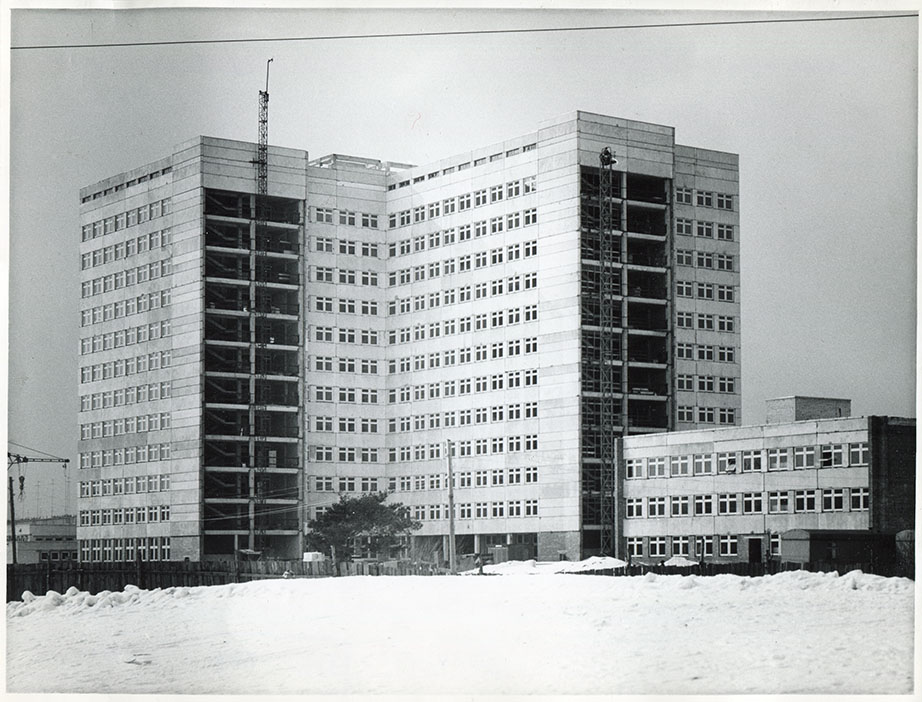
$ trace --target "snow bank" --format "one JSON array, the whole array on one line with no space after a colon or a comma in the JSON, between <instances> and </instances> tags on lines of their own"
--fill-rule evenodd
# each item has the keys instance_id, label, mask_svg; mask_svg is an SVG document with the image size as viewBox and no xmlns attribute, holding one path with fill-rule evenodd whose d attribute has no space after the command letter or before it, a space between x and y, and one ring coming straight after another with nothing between
<instances>
[{"instance_id":1,"label":"snow bank","mask_svg":"<svg viewBox=\"0 0 922 702\"><path fill-rule=\"evenodd\" d=\"M535 560L519 561L508 561L497 564L484 565L483 570L484 574L515 575L529 575L586 572L597 571L625 567L628 563L611 557L594 556L578 562L562 561L539 562ZM464 575L478 574L479 568L460 573Z\"/></svg>"},{"instance_id":2,"label":"snow bank","mask_svg":"<svg viewBox=\"0 0 922 702\"><path fill-rule=\"evenodd\" d=\"M511 562L484 567L512 577L357 577L267 580L210 587L176 587L148 591L129 586L121 592L28 594L7 606L7 687L10 692L181 694L612 694L767 694L798 693L909 694L913 680L913 581L851 572L843 575L791 571L763 577L656 575L632 577L514 577L613 567L610 560L597 559L576 563Z\"/></svg>"}]
</instances>

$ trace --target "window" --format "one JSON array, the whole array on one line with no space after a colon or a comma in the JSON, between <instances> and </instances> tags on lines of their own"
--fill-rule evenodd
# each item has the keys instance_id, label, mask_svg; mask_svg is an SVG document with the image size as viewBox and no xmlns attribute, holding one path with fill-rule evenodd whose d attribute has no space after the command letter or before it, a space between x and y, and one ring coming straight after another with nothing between
<instances>
[{"instance_id":1,"label":"window","mask_svg":"<svg viewBox=\"0 0 922 702\"><path fill-rule=\"evenodd\" d=\"M761 472L761 451L757 450L742 451L742 472Z\"/></svg>"},{"instance_id":2,"label":"window","mask_svg":"<svg viewBox=\"0 0 922 702\"><path fill-rule=\"evenodd\" d=\"M717 285L716 288L718 301L729 302L733 302L735 298L735 290L733 286L727 285Z\"/></svg>"},{"instance_id":3,"label":"window","mask_svg":"<svg viewBox=\"0 0 922 702\"><path fill-rule=\"evenodd\" d=\"M700 312L697 316L697 328L700 330L714 330L714 315L708 314L700 314Z\"/></svg>"},{"instance_id":4,"label":"window","mask_svg":"<svg viewBox=\"0 0 922 702\"><path fill-rule=\"evenodd\" d=\"M868 445L865 441L860 443L853 443L849 445L849 465L855 466L858 465L867 465L869 461L869 456Z\"/></svg>"},{"instance_id":5,"label":"window","mask_svg":"<svg viewBox=\"0 0 922 702\"><path fill-rule=\"evenodd\" d=\"M693 224L692 220L688 219L680 218L676 218L676 233L680 235L684 235L691 236L693 233Z\"/></svg>"},{"instance_id":6,"label":"window","mask_svg":"<svg viewBox=\"0 0 922 702\"><path fill-rule=\"evenodd\" d=\"M648 517L666 517L666 497L651 497L647 499Z\"/></svg>"},{"instance_id":7,"label":"window","mask_svg":"<svg viewBox=\"0 0 922 702\"><path fill-rule=\"evenodd\" d=\"M844 511L845 507L845 493L844 489L822 489L822 511L827 512L835 512Z\"/></svg>"},{"instance_id":8,"label":"window","mask_svg":"<svg viewBox=\"0 0 922 702\"><path fill-rule=\"evenodd\" d=\"M677 312L676 319L676 326L680 328L693 328L693 314L690 312Z\"/></svg>"},{"instance_id":9,"label":"window","mask_svg":"<svg viewBox=\"0 0 922 702\"><path fill-rule=\"evenodd\" d=\"M706 407L698 407L698 423L714 423L714 408Z\"/></svg>"},{"instance_id":10,"label":"window","mask_svg":"<svg viewBox=\"0 0 922 702\"><path fill-rule=\"evenodd\" d=\"M727 557L737 556L737 536L722 535L718 537L719 547L719 555Z\"/></svg>"},{"instance_id":11,"label":"window","mask_svg":"<svg viewBox=\"0 0 922 702\"><path fill-rule=\"evenodd\" d=\"M671 516L689 516L690 500L689 496L672 496L670 500L671 502Z\"/></svg>"},{"instance_id":12,"label":"window","mask_svg":"<svg viewBox=\"0 0 922 702\"><path fill-rule=\"evenodd\" d=\"M696 516L713 514L714 510L714 496L707 494L705 495L694 495L694 513Z\"/></svg>"},{"instance_id":13,"label":"window","mask_svg":"<svg viewBox=\"0 0 922 702\"><path fill-rule=\"evenodd\" d=\"M782 513L788 513L790 501L789 500L788 492L784 491L774 491L768 493L768 501L769 513L775 514Z\"/></svg>"},{"instance_id":14,"label":"window","mask_svg":"<svg viewBox=\"0 0 922 702\"><path fill-rule=\"evenodd\" d=\"M738 499L736 494L720 494L718 497L718 514L723 515L728 515L737 514L739 511Z\"/></svg>"},{"instance_id":15,"label":"window","mask_svg":"<svg viewBox=\"0 0 922 702\"><path fill-rule=\"evenodd\" d=\"M648 478L667 477L666 461L665 457L657 457L653 458L649 458L647 462L647 474Z\"/></svg>"},{"instance_id":16,"label":"window","mask_svg":"<svg viewBox=\"0 0 922 702\"><path fill-rule=\"evenodd\" d=\"M786 449L768 449L767 454L769 471L788 470L789 466L789 450L785 448Z\"/></svg>"},{"instance_id":17,"label":"window","mask_svg":"<svg viewBox=\"0 0 922 702\"><path fill-rule=\"evenodd\" d=\"M714 473L714 468L713 457L709 454L702 455L694 455L694 475L708 475Z\"/></svg>"},{"instance_id":18,"label":"window","mask_svg":"<svg viewBox=\"0 0 922 702\"><path fill-rule=\"evenodd\" d=\"M677 359L694 360L694 345L686 343L676 343L676 355Z\"/></svg>"},{"instance_id":19,"label":"window","mask_svg":"<svg viewBox=\"0 0 922 702\"><path fill-rule=\"evenodd\" d=\"M731 316L717 315L717 330L723 332L734 332L735 328L735 322L734 317Z\"/></svg>"},{"instance_id":20,"label":"window","mask_svg":"<svg viewBox=\"0 0 922 702\"><path fill-rule=\"evenodd\" d=\"M694 283L687 281L676 281L676 295L680 297L693 297L694 293Z\"/></svg>"},{"instance_id":21,"label":"window","mask_svg":"<svg viewBox=\"0 0 922 702\"><path fill-rule=\"evenodd\" d=\"M813 468L815 465L815 448L811 446L809 447L796 447L793 449L794 459L794 469L804 469Z\"/></svg>"},{"instance_id":22,"label":"window","mask_svg":"<svg viewBox=\"0 0 922 702\"><path fill-rule=\"evenodd\" d=\"M705 222L697 221L696 224L696 235L699 237L709 238L713 238L714 234L713 223L709 222Z\"/></svg>"},{"instance_id":23,"label":"window","mask_svg":"<svg viewBox=\"0 0 922 702\"><path fill-rule=\"evenodd\" d=\"M641 458L625 459L625 475L626 479L635 479L644 477L644 459Z\"/></svg>"},{"instance_id":24,"label":"window","mask_svg":"<svg viewBox=\"0 0 922 702\"><path fill-rule=\"evenodd\" d=\"M734 240L734 229L733 225L723 224L716 224L717 239L721 240L730 241ZM727 257L732 261L732 257L728 256ZM732 270L732 267L725 269L728 270Z\"/></svg>"},{"instance_id":25,"label":"window","mask_svg":"<svg viewBox=\"0 0 922 702\"><path fill-rule=\"evenodd\" d=\"M816 512L816 498L815 491L811 489L809 490L799 490L795 491L794 500L794 512L799 513Z\"/></svg>"},{"instance_id":26,"label":"window","mask_svg":"<svg viewBox=\"0 0 922 702\"><path fill-rule=\"evenodd\" d=\"M675 202L679 204L686 204L690 205L693 203L692 196L692 190L688 188L677 188L675 192Z\"/></svg>"},{"instance_id":27,"label":"window","mask_svg":"<svg viewBox=\"0 0 922 702\"><path fill-rule=\"evenodd\" d=\"M628 498L626 501L626 518L643 518L643 498Z\"/></svg>"},{"instance_id":28,"label":"window","mask_svg":"<svg viewBox=\"0 0 922 702\"><path fill-rule=\"evenodd\" d=\"M821 451L820 468L840 467L844 466L844 457L843 446L839 444L825 445L821 447Z\"/></svg>"},{"instance_id":29,"label":"window","mask_svg":"<svg viewBox=\"0 0 922 702\"><path fill-rule=\"evenodd\" d=\"M328 223L333 223L333 210L325 208L316 208L315 213L315 221L319 222Z\"/></svg>"},{"instance_id":30,"label":"window","mask_svg":"<svg viewBox=\"0 0 922 702\"><path fill-rule=\"evenodd\" d=\"M869 509L869 488L852 488L850 491L850 507L851 511L865 511Z\"/></svg>"},{"instance_id":31,"label":"window","mask_svg":"<svg viewBox=\"0 0 922 702\"><path fill-rule=\"evenodd\" d=\"M732 195L716 193L716 206L718 209L733 210L733 197Z\"/></svg>"},{"instance_id":32,"label":"window","mask_svg":"<svg viewBox=\"0 0 922 702\"><path fill-rule=\"evenodd\" d=\"M713 207L713 193L705 191L696 191L696 203L698 206L709 207Z\"/></svg>"},{"instance_id":33,"label":"window","mask_svg":"<svg viewBox=\"0 0 922 702\"><path fill-rule=\"evenodd\" d=\"M629 557L643 557L643 537L627 537L627 548Z\"/></svg>"},{"instance_id":34,"label":"window","mask_svg":"<svg viewBox=\"0 0 922 702\"><path fill-rule=\"evenodd\" d=\"M743 493L743 514L758 514L762 513L762 493Z\"/></svg>"},{"instance_id":35,"label":"window","mask_svg":"<svg viewBox=\"0 0 922 702\"><path fill-rule=\"evenodd\" d=\"M673 477L682 476L687 476L691 474L690 467L690 456L673 456L671 459L671 474Z\"/></svg>"},{"instance_id":36,"label":"window","mask_svg":"<svg viewBox=\"0 0 922 702\"><path fill-rule=\"evenodd\" d=\"M694 407L690 406L681 406L681 405L677 407L677 422L694 422Z\"/></svg>"},{"instance_id":37,"label":"window","mask_svg":"<svg viewBox=\"0 0 922 702\"><path fill-rule=\"evenodd\" d=\"M649 537L649 556L666 556L666 537L659 536L661 537Z\"/></svg>"}]
</instances>

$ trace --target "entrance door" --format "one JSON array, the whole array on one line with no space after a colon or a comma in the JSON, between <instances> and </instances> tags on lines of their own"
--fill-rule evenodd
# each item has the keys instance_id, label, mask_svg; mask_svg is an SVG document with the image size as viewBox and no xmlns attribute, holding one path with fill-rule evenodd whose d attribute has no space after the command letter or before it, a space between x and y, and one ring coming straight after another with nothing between
<instances>
[{"instance_id":1,"label":"entrance door","mask_svg":"<svg viewBox=\"0 0 922 702\"><path fill-rule=\"evenodd\" d=\"M762 563L762 538L751 538L748 540L749 554L748 562L752 563Z\"/></svg>"}]
</instances>

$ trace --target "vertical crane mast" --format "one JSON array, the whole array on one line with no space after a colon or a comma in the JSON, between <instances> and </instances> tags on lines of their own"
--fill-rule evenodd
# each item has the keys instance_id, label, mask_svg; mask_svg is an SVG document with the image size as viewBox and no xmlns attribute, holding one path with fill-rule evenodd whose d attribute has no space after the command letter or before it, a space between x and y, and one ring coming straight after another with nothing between
<instances>
[{"instance_id":1,"label":"vertical crane mast","mask_svg":"<svg viewBox=\"0 0 922 702\"><path fill-rule=\"evenodd\" d=\"M600 549L602 555L615 555L614 533L615 509L615 426L620 423L615 394L620 392L617 374L618 350L615 345L615 334L620 322L616 298L620 293L620 279L616 266L620 261L620 249L617 245L614 230L620 226L620 222L614 222L613 201L613 167L617 162L607 146L600 154L599 202L600 206L600 260L601 264L600 293L601 338L600 377L601 382L600 431L601 436L600 515L601 526Z\"/></svg>"},{"instance_id":2,"label":"vertical crane mast","mask_svg":"<svg viewBox=\"0 0 922 702\"><path fill-rule=\"evenodd\" d=\"M257 182L255 208L255 230L256 250L267 237L268 203L268 140L269 66L273 59L267 60L266 73L266 89L259 92L258 136L256 165L257 175ZM256 473L251 473L250 549L257 550L261 548L265 539L265 525L260 518L261 509L257 510L257 506L265 506L267 488L264 477L258 474L265 472L266 468L262 461L253 461ZM257 398L256 377L251 374L249 417L249 456L256 456L255 434L256 430ZM257 260L251 260L250 272L251 286L250 295L251 333L255 339L256 320L253 316L258 304L256 290L257 270L258 264Z\"/></svg>"},{"instance_id":3,"label":"vertical crane mast","mask_svg":"<svg viewBox=\"0 0 922 702\"><path fill-rule=\"evenodd\" d=\"M15 505L14 500L13 478L10 474L8 477L8 485L11 549L12 563L17 564ZM39 462L50 463L61 463L65 469L70 459L53 457L46 458L26 456L8 452L8 470L14 465ZM25 480L24 476L19 476L20 493L22 493Z\"/></svg>"}]
</instances>

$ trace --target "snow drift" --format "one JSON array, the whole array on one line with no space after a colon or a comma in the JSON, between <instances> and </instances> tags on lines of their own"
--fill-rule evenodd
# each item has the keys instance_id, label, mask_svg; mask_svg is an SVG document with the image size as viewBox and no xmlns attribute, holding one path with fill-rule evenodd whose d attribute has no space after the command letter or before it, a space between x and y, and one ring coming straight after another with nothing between
<instances>
[{"instance_id":1,"label":"snow drift","mask_svg":"<svg viewBox=\"0 0 922 702\"><path fill-rule=\"evenodd\" d=\"M484 567L508 577L369 577L271 580L211 587L179 587L146 591L129 585L123 592L26 594L7 606L7 683L10 692L177 693L337 693L544 694L671 693L909 693L912 689L913 581L852 572L841 576L794 571L756 578L734 576L522 577L580 566L527 562Z\"/></svg>"}]
</instances>

